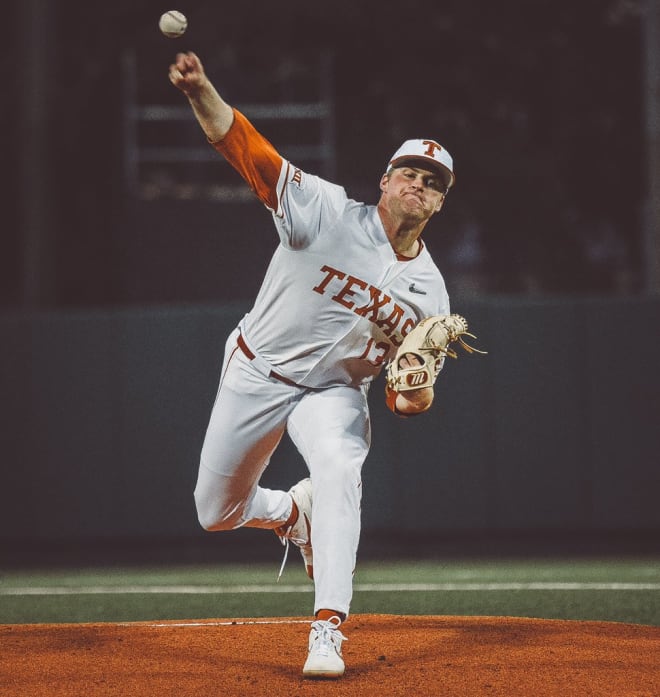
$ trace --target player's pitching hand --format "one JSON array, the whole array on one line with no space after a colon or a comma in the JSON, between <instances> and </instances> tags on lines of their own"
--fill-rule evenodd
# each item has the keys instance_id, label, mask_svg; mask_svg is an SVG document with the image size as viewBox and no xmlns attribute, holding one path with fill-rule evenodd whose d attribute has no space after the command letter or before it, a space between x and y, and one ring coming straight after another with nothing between
<instances>
[{"instance_id":1,"label":"player's pitching hand","mask_svg":"<svg viewBox=\"0 0 660 697\"><path fill-rule=\"evenodd\" d=\"M192 52L178 53L174 62L169 69L169 78L173 85L189 96L200 90L207 80L202 64L197 55Z\"/></svg>"}]
</instances>

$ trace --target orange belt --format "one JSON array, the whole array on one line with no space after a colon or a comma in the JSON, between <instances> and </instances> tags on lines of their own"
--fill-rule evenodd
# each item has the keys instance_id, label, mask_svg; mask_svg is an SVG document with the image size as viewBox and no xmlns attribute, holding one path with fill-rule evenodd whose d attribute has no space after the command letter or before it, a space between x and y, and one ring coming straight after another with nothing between
<instances>
[{"instance_id":1,"label":"orange belt","mask_svg":"<svg viewBox=\"0 0 660 697\"><path fill-rule=\"evenodd\" d=\"M241 334L239 333L237 338L237 342L238 346L246 357L250 360L254 360L255 355L249 348L245 342ZM288 385L296 387L301 387L291 380L271 370L269 376L282 382Z\"/></svg>"}]
</instances>

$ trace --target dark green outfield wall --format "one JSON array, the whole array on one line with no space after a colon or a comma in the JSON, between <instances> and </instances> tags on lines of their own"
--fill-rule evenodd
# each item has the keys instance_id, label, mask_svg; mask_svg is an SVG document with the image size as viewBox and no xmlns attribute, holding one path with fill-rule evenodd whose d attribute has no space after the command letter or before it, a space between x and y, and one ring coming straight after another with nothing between
<instances>
[{"instance_id":1,"label":"dark green outfield wall","mask_svg":"<svg viewBox=\"0 0 660 697\"><path fill-rule=\"evenodd\" d=\"M660 531L660 369L660 302L652 300L537 300L485 299L453 308L468 317L488 357L461 355L459 361L449 361L437 385L433 411L409 421L396 418L382 404L382 377L371 389L374 444L364 470L364 529L372 531L424 532L481 531ZM1 419L0 542L200 536L192 500L198 455L217 384L225 336L248 308L240 304L231 306L0 316L0 413ZM284 441L264 479L269 485L287 487L304 472L303 464L290 442Z\"/></svg>"}]
</instances>

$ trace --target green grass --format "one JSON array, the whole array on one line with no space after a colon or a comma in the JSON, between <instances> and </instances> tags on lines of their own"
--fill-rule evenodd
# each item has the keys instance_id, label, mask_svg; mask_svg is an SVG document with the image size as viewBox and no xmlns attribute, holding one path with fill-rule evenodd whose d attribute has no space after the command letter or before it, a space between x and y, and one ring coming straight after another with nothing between
<instances>
[{"instance_id":1,"label":"green grass","mask_svg":"<svg viewBox=\"0 0 660 697\"><path fill-rule=\"evenodd\" d=\"M619 621L660 626L660 559L533 560L474 560L383 562L365 562L359 565L355 577L356 588L369 584L591 583L619 583L654 584L652 589L598 590L591 589L443 590L356 590L352 607L352 613L514 616L562 619ZM276 586L277 566L231 565L174 567L58 569L3 572L0 576L0 623L80 622L290 616L308 616L313 610L312 587L297 559L290 561L278 586L300 586L300 592L181 592L153 593L146 587L196 587L201 590L242 586ZM46 591L101 588L120 592L51 594ZM35 595L9 593L21 589L44 589ZM145 592L122 592L128 588L139 591L144 586Z\"/></svg>"}]
</instances>

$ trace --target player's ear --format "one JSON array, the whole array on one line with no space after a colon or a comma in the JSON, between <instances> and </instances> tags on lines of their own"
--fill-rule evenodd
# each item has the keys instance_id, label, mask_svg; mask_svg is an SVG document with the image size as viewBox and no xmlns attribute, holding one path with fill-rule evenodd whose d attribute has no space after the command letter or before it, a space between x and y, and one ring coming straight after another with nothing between
<instances>
[{"instance_id":1,"label":"player's ear","mask_svg":"<svg viewBox=\"0 0 660 697\"><path fill-rule=\"evenodd\" d=\"M387 189L387 185L389 181L389 175L386 173L382 175L380 182L380 191L384 193Z\"/></svg>"}]
</instances>

